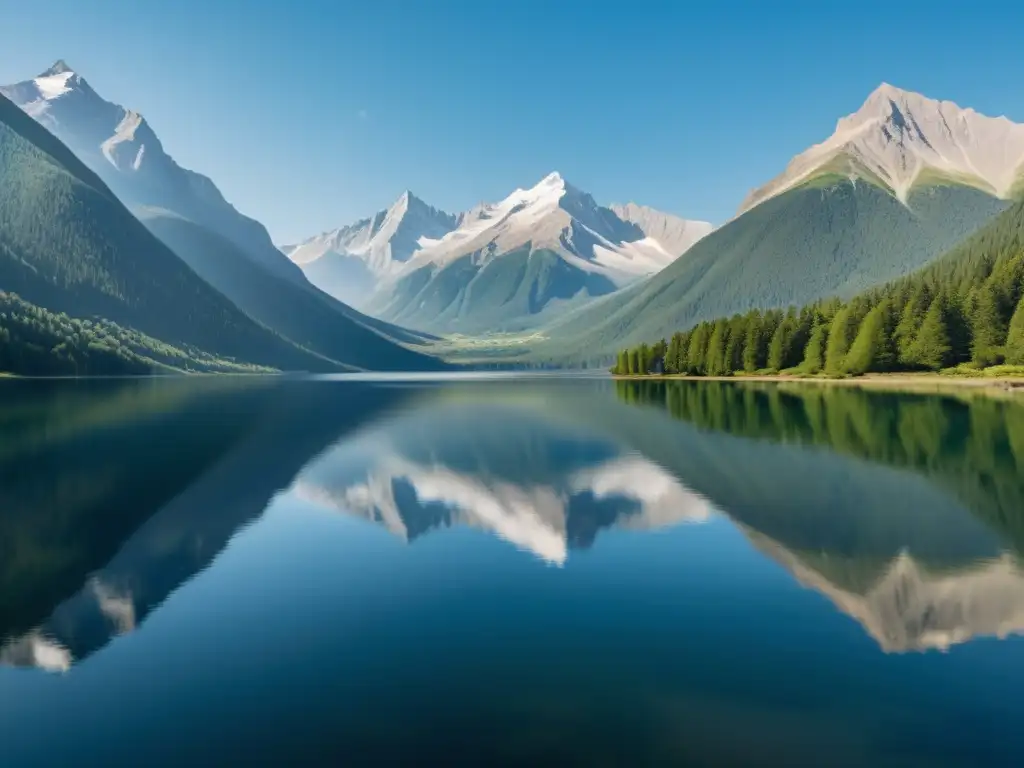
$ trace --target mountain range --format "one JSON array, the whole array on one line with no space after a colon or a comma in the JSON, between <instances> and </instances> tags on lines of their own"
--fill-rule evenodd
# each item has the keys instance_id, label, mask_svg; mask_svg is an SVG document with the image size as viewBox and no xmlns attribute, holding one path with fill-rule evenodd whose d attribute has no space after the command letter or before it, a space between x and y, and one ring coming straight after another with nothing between
<instances>
[{"instance_id":1,"label":"mountain range","mask_svg":"<svg viewBox=\"0 0 1024 768\"><path fill-rule=\"evenodd\" d=\"M488 350L489 362L568 365L603 361L623 346L659 339L699 321L741 312L803 304L828 296L847 297L891 281L935 260L987 224L1024 191L1024 126L883 84L824 141L797 155L778 176L749 193L732 219L717 228L632 203L604 206L556 173L501 200L454 214L433 207L407 190L390 207L366 219L278 250L262 224L235 210L209 178L178 165L141 114L103 99L67 62L59 61L37 77L0 89L24 114L2 108L4 137L0 287L11 339L0 365L29 371L50 348L62 360L57 372L176 370L416 370L446 367L433 353L437 335L530 331L526 340Z\"/></svg>"},{"instance_id":2,"label":"mountain range","mask_svg":"<svg viewBox=\"0 0 1024 768\"><path fill-rule=\"evenodd\" d=\"M528 189L518 189L498 203L479 205L459 215L445 214L406 191L386 212L283 249L317 286L380 317L402 325L432 331L483 332L533 326L556 310L611 292L662 269L712 230L711 223L686 220L635 204L604 207L555 172Z\"/></svg>"},{"instance_id":3,"label":"mountain range","mask_svg":"<svg viewBox=\"0 0 1024 768\"><path fill-rule=\"evenodd\" d=\"M167 153L149 125L140 114L103 100L82 76L62 61L30 80L0 90L46 129L31 132L39 141L52 144L55 136L69 149L61 157L84 165L102 186L112 206L127 205L149 231L145 249L171 250L184 271L208 285L256 323L280 339L285 347L302 348L286 358L248 353L232 356L276 368L340 370L349 369L417 369L438 367L438 361L405 345L418 345L424 338L361 314L316 289L273 244L263 225L240 214L227 202L209 178L182 168ZM166 311L159 317L141 317L157 311L145 301L140 303L132 317L64 297L41 302L46 309L117 319L167 342L177 342ZM126 252L109 278L124 283L141 276L132 257ZM61 228L57 222L40 220L38 227L45 231ZM94 245L88 251L109 252L109 246ZM94 220L72 223L85 228L95 227ZM8 282L2 288L20 293L16 283ZM13 186L9 193L18 194L22 189Z\"/></svg>"},{"instance_id":4,"label":"mountain range","mask_svg":"<svg viewBox=\"0 0 1024 768\"><path fill-rule=\"evenodd\" d=\"M695 245L685 256L650 278L555 320L546 329L547 340L529 353L537 358L566 361L586 350L590 357L609 353L622 344L658 339L702 320L748 311L802 304L833 295L846 297L902 276L938 258L1005 209L1021 190L1024 167L1024 126L884 85L872 93L857 112L839 121L834 135L795 158L781 176L749 194L735 217Z\"/></svg>"}]
</instances>

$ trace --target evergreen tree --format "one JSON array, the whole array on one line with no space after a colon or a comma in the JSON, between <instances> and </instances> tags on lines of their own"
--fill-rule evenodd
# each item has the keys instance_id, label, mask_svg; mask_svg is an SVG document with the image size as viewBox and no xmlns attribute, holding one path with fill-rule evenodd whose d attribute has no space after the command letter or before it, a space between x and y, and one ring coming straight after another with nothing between
<instances>
[{"instance_id":1,"label":"evergreen tree","mask_svg":"<svg viewBox=\"0 0 1024 768\"><path fill-rule=\"evenodd\" d=\"M744 349L747 327L747 319L741 315L736 315L731 319L725 354L725 362L729 373L742 370L744 366Z\"/></svg>"},{"instance_id":2,"label":"evergreen tree","mask_svg":"<svg viewBox=\"0 0 1024 768\"><path fill-rule=\"evenodd\" d=\"M796 318L788 315L778 326L772 336L769 346L767 358L767 368L777 371L783 370L790 357L790 349L796 329Z\"/></svg>"},{"instance_id":3,"label":"evergreen tree","mask_svg":"<svg viewBox=\"0 0 1024 768\"><path fill-rule=\"evenodd\" d=\"M649 346L645 343L640 346L638 353L638 374L645 375L649 373L649 368L651 360L651 351Z\"/></svg>"},{"instance_id":4,"label":"evergreen tree","mask_svg":"<svg viewBox=\"0 0 1024 768\"><path fill-rule=\"evenodd\" d=\"M764 367L767 360L766 324L764 315L759 310L754 310L747 316L747 328L744 342L743 365L743 370L747 372L752 373Z\"/></svg>"},{"instance_id":5,"label":"evergreen tree","mask_svg":"<svg viewBox=\"0 0 1024 768\"><path fill-rule=\"evenodd\" d=\"M671 336L665 353L664 371L667 374L674 374L678 372L676 368L676 362L678 358L678 346L681 333L677 332Z\"/></svg>"},{"instance_id":6,"label":"evergreen tree","mask_svg":"<svg viewBox=\"0 0 1024 768\"><path fill-rule=\"evenodd\" d=\"M857 335L843 364L844 372L854 375L861 375L865 373L886 371L892 368L896 359L895 347L892 337L892 317L891 306L888 300L884 300L869 311L860 325Z\"/></svg>"},{"instance_id":7,"label":"evergreen tree","mask_svg":"<svg viewBox=\"0 0 1024 768\"><path fill-rule=\"evenodd\" d=\"M688 352L691 338L694 332L692 328L681 335L676 363L677 372L681 374L686 374L689 372L688 363Z\"/></svg>"},{"instance_id":8,"label":"evergreen tree","mask_svg":"<svg viewBox=\"0 0 1024 768\"><path fill-rule=\"evenodd\" d=\"M825 356L829 327L829 323L822 320L811 331L805 350L804 358L800 366L801 371L810 374L817 374L825 369Z\"/></svg>"},{"instance_id":9,"label":"evergreen tree","mask_svg":"<svg viewBox=\"0 0 1024 768\"><path fill-rule=\"evenodd\" d=\"M710 335L707 322L699 324L692 334L687 354L687 364L688 372L694 375L706 375L706 357Z\"/></svg>"},{"instance_id":10,"label":"evergreen tree","mask_svg":"<svg viewBox=\"0 0 1024 768\"><path fill-rule=\"evenodd\" d=\"M731 372L726 365L726 349L729 326L727 320L721 319L714 323L708 344L708 349L706 357L707 363L707 375L714 376L723 376Z\"/></svg>"},{"instance_id":11,"label":"evergreen tree","mask_svg":"<svg viewBox=\"0 0 1024 768\"><path fill-rule=\"evenodd\" d=\"M967 309L963 299L957 292L945 295L945 317L948 331L951 350L948 365L956 365L971 360L971 332Z\"/></svg>"},{"instance_id":12,"label":"evergreen tree","mask_svg":"<svg viewBox=\"0 0 1024 768\"><path fill-rule=\"evenodd\" d=\"M927 286L921 285L912 289L903 307L893 335L897 358L901 365L908 366L912 365L908 352L921 326L931 300L930 293Z\"/></svg>"},{"instance_id":13,"label":"evergreen tree","mask_svg":"<svg viewBox=\"0 0 1024 768\"><path fill-rule=\"evenodd\" d=\"M845 360L856 334L860 319L858 308L852 301L838 310L833 319L828 335L825 362L825 372L832 376L842 373L844 369Z\"/></svg>"},{"instance_id":14,"label":"evergreen tree","mask_svg":"<svg viewBox=\"0 0 1024 768\"><path fill-rule=\"evenodd\" d=\"M1024 296L1023 294L1010 321L1005 347L1006 362L1015 365L1024 365Z\"/></svg>"},{"instance_id":15,"label":"evergreen tree","mask_svg":"<svg viewBox=\"0 0 1024 768\"><path fill-rule=\"evenodd\" d=\"M628 357L628 375L637 375L640 370L638 359L638 351L636 348L629 350Z\"/></svg>"},{"instance_id":16,"label":"evergreen tree","mask_svg":"<svg viewBox=\"0 0 1024 768\"><path fill-rule=\"evenodd\" d=\"M910 348L908 356L915 365L933 370L938 370L951 364L952 358L946 301L945 296L939 295L931 303L916 337Z\"/></svg>"},{"instance_id":17,"label":"evergreen tree","mask_svg":"<svg viewBox=\"0 0 1024 768\"><path fill-rule=\"evenodd\" d=\"M1005 339L1006 326L1001 315L1000 301L995 288L991 282L987 282L975 290L971 298L970 326L971 338L971 361L980 368L998 364L1004 359L1002 346Z\"/></svg>"}]
</instances>

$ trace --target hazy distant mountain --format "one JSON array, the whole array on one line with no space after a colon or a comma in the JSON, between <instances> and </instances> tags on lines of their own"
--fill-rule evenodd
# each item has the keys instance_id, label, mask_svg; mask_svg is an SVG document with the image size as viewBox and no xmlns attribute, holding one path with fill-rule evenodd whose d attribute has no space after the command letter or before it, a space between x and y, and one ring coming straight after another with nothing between
<instances>
[{"instance_id":1,"label":"hazy distant mountain","mask_svg":"<svg viewBox=\"0 0 1024 768\"><path fill-rule=\"evenodd\" d=\"M86 165L96 172L152 231L206 281L254 319L297 345L338 363L368 369L419 369L439 367L437 360L395 343L419 341L414 335L358 313L316 290L295 266L272 243L263 225L240 214L226 201L209 178L182 168L168 155L148 123L136 113L102 99L85 80L61 61L35 79L1 89L28 113L66 143Z\"/></svg>"},{"instance_id":2,"label":"hazy distant mountain","mask_svg":"<svg viewBox=\"0 0 1024 768\"><path fill-rule=\"evenodd\" d=\"M457 226L459 218L429 206L407 190L390 208L351 225L316 236L297 245L287 246L282 249L294 263L300 267L313 284L344 302L357 307L364 303L383 279L395 276L417 251L437 241Z\"/></svg>"},{"instance_id":3,"label":"hazy distant mountain","mask_svg":"<svg viewBox=\"0 0 1024 768\"><path fill-rule=\"evenodd\" d=\"M631 202L624 205L615 203L609 207L621 220L637 225L646 236L657 241L666 253L682 255L699 240L709 234L715 228L708 222L688 220Z\"/></svg>"},{"instance_id":4,"label":"hazy distant mountain","mask_svg":"<svg viewBox=\"0 0 1024 768\"><path fill-rule=\"evenodd\" d=\"M1024 146L1024 126L882 85L855 114L841 120L833 137L794 158L783 175L751 194L736 217L701 240L686 255L646 281L557 320L545 331L549 341L532 354L549 360L609 354L622 345L659 339L700 321L749 310L803 304L830 295L848 296L911 272L945 252L1004 209L1020 184Z\"/></svg>"},{"instance_id":5,"label":"hazy distant mountain","mask_svg":"<svg viewBox=\"0 0 1024 768\"><path fill-rule=\"evenodd\" d=\"M518 189L501 202L481 205L459 216L455 227L439 238L422 234L410 256L381 287L366 309L395 323L425 330L474 332L526 327L555 311L613 291L664 268L711 228L707 223L686 221L634 205L620 209L628 218L596 203L593 198L565 181L558 173L551 173L531 189Z\"/></svg>"}]
</instances>

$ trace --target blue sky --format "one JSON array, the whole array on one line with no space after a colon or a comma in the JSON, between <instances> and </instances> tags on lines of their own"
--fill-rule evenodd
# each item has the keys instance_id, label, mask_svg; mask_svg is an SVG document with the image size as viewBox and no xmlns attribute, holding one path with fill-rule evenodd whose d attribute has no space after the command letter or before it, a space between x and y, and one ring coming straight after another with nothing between
<instances>
[{"instance_id":1,"label":"blue sky","mask_svg":"<svg viewBox=\"0 0 1024 768\"><path fill-rule=\"evenodd\" d=\"M385 207L407 187L436 206L456 211L530 185L554 169L604 203L632 200L685 216L720 222L730 217L747 191L781 171L791 156L830 134L838 118L857 109L871 90L883 81L1024 123L1024 9L1011 2L949 6L941 2L671 2L394 0L365 2L238 0L50 0L44 5L20 2L5 9L0 82L22 81L63 57L105 97L142 112L179 163L210 176L240 210L264 222L281 244L341 225Z\"/></svg>"}]
</instances>

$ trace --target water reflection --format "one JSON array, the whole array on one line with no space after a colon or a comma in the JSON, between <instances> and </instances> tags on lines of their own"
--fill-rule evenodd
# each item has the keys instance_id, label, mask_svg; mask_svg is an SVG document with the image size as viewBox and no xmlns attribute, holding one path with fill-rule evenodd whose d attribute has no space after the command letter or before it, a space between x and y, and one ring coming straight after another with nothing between
<instances>
[{"instance_id":1,"label":"water reflection","mask_svg":"<svg viewBox=\"0 0 1024 768\"><path fill-rule=\"evenodd\" d=\"M195 380L44 382L5 382L6 396L0 416L0 540L0 663L63 671L104 646L113 636L131 632L182 583L208 567L236 533L259 517L275 494L285 488L304 464L338 436L394 406L405 396L400 390L360 388L341 401L325 388L296 383L289 387L292 397L280 398L280 385L258 377Z\"/></svg>"},{"instance_id":2,"label":"water reflection","mask_svg":"<svg viewBox=\"0 0 1024 768\"><path fill-rule=\"evenodd\" d=\"M577 425L552 424L544 408L516 407L496 402L486 406L453 400L424 404L351 440L340 443L306 469L295 482L294 493L301 498L380 523L408 542L436 528L464 525L489 531L552 564L564 564L571 548L590 548L601 529L615 527L645 530L687 522L701 522L709 516L709 503L657 464L610 438Z\"/></svg>"},{"instance_id":3,"label":"water reflection","mask_svg":"<svg viewBox=\"0 0 1024 768\"><path fill-rule=\"evenodd\" d=\"M714 507L760 551L856 620L884 651L943 649L974 637L1024 633L1024 577L1019 562L1024 408L1012 401L873 394L855 390L764 388L715 384L615 384L620 406L608 399L608 384L524 383L403 388L239 380L207 382L113 383L13 390L2 413L3 606L0 662L62 671L137 626L179 586L208 567L240 529L255 522L277 493L371 521L406 541L456 525L487 531L550 564L565 565L572 550L591 548L602 531L654 529L709 520Z\"/></svg>"},{"instance_id":4,"label":"water reflection","mask_svg":"<svg viewBox=\"0 0 1024 768\"><path fill-rule=\"evenodd\" d=\"M605 380L392 384L254 379L177 381L10 385L0 407L0 658L0 673L0 742L13 764L169 764L282 763L451 764L453 738L470 764L529 763L557 754L566 763L695 764L842 764L1020 763L1012 734L1024 713L1019 698L1024 607L1018 402L703 384L620 385ZM44 717L63 738L37 734Z\"/></svg>"}]
</instances>

